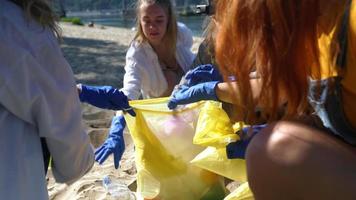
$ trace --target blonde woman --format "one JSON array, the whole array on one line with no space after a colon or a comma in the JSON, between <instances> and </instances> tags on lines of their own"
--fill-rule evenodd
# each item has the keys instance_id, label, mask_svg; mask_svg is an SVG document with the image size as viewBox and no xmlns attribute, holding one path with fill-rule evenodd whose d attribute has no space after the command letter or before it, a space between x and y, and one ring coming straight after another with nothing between
<instances>
[{"instance_id":1,"label":"blonde woman","mask_svg":"<svg viewBox=\"0 0 356 200\"><path fill-rule=\"evenodd\" d=\"M192 33L183 23L177 23L173 7L170 0L139 0L137 4L137 32L127 52L123 88L119 90L108 86L95 87L95 86L79 85L80 97L81 101L89 103L100 108L127 111L132 115L134 115L128 104L128 100L133 100L141 98L153 98L169 96L173 90L174 86L179 82L181 78L189 69L194 59L194 55L191 51L193 41L192 37ZM122 115L118 114L113 119L108 139L96 152L96 161L103 163L110 154L114 152L114 158L115 168L118 168L121 157L124 150L124 143L122 135L125 126L125 122Z\"/></svg>"}]
</instances>

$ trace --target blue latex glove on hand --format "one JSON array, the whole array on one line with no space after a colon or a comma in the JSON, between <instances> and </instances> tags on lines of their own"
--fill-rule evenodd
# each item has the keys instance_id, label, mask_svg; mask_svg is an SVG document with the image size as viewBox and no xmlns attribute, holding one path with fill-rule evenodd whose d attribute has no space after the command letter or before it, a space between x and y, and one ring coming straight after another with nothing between
<instances>
[{"instance_id":1,"label":"blue latex glove on hand","mask_svg":"<svg viewBox=\"0 0 356 200\"><path fill-rule=\"evenodd\" d=\"M123 110L124 112L128 112L131 116L135 116L136 115L134 111L129 105L127 96L121 91L113 87L109 86L97 86L79 85L80 88L81 86L81 92L79 93L79 97L81 102L85 102L97 107L104 109L119 110Z\"/></svg>"},{"instance_id":2,"label":"blue latex glove on hand","mask_svg":"<svg viewBox=\"0 0 356 200\"><path fill-rule=\"evenodd\" d=\"M123 115L118 115L120 116L115 116L113 117L108 137L102 146L95 151L95 160L100 164L101 164L106 160L109 155L113 153L114 155L114 165L116 169L118 169L120 161L125 149L125 144L123 134L124 128L125 130L126 123Z\"/></svg>"},{"instance_id":3,"label":"blue latex glove on hand","mask_svg":"<svg viewBox=\"0 0 356 200\"><path fill-rule=\"evenodd\" d=\"M234 158L244 159L247 147L253 137L257 134L264 128L268 125L267 124L263 124L261 125L256 125L245 127L241 130L239 132L240 140L229 144L226 147L226 151L228 159L236 159Z\"/></svg>"},{"instance_id":4,"label":"blue latex glove on hand","mask_svg":"<svg viewBox=\"0 0 356 200\"><path fill-rule=\"evenodd\" d=\"M201 65L187 72L187 73L184 77L185 81L183 84L189 87L200 83L214 81L218 81L222 82L223 80L223 78L217 68L210 64L205 64L207 65Z\"/></svg>"},{"instance_id":5,"label":"blue latex glove on hand","mask_svg":"<svg viewBox=\"0 0 356 200\"><path fill-rule=\"evenodd\" d=\"M211 82L207 82L194 85L190 87L183 85L179 86L179 87L172 95L168 103L168 105L169 109L173 109L177 107L177 105L187 104L200 101L203 100L213 100L217 101L218 99L215 92L215 88L219 81L213 81Z\"/></svg>"}]
</instances>

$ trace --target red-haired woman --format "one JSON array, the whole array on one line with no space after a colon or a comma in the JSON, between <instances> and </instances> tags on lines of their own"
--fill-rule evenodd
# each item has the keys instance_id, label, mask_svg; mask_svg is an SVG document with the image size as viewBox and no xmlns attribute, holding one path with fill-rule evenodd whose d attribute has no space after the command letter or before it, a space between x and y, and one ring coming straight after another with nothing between
<instances>
[{"instance_id":1,"label":"red-haired woman","mask_svg":"<svg viewBox=\"0 0 356 200\"><path fill-rule=\"evenodd\" d=\"M256 199L356 199L356 83L356 19L356 1L347 0L290 0L286 1L274 0L218 0L216 16L219 26L216 42L216 56L221 72L238 77L236 82L210 82L184 88L172 95L171 104L183 104L204 99L220 100L238 104L245 110L246 120L253 122L256 108L263 108L264 115L271 123L253 138L247 148L246 158L247 162L248 181ZM251 79L251 72L257 74L258 78ZM282 106L285 112L279 111Z\"/></svg>"}]
</instances>

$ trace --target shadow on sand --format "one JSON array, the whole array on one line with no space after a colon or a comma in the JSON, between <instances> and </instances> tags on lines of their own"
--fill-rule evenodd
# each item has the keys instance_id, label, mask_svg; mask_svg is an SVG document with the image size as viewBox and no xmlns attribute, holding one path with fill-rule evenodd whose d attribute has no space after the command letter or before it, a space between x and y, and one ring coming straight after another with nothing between
<instances>
[{"instance_id":1,"label":"shadow on sand","mask_svg":"<svg viewBox=\"0 0 356 200\"><path fill-rule=\"evenodd\" d=\"M77 83L80 83L94 85L109 85L121 88L124 74L125 57L128 46L120 45L114 42L109 41L64 37L61 46L65 57L71 66L75 76Z\"/></svg>"}]
</instances>

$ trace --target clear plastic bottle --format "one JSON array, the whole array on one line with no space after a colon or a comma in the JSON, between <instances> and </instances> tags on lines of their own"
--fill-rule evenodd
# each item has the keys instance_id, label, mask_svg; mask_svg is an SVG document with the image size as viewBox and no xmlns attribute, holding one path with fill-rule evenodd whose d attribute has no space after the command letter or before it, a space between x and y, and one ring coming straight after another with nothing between
<instances>
[{"instance_id":1,"label":"clear plastic bottle","mask_svg":"<svg viewBox=\"0 0 356 200\"><path fill-rule=\"evenodd\" d=\"M116 181L112 181L110 177L108 175L103 178L103 186L114 199L123 200L136 200L136 198L133 192L123 183Z\"/></svg>"}]
</instances>

